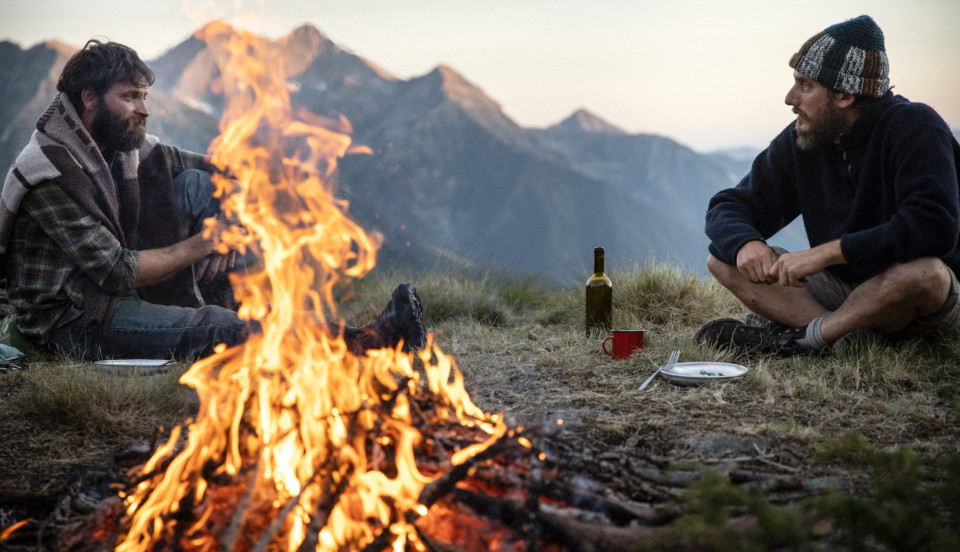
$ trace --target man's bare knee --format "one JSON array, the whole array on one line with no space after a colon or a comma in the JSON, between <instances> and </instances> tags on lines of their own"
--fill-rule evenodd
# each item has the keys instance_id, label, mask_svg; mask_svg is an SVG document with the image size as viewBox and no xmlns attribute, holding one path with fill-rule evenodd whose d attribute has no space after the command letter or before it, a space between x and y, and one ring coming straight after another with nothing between
<instances>
[{"instance_id":1,"label":"man's bare knee","mask_svg":"<svg viewBox=\"0 0 960 552\"><path fill-rule=\"evenodd\" d=\"M923 257L904 263L898 263L892 266L885 272L878 277L882 292L885 297L894 302L911 302L922 312L933 312L943 304L949 292L951 283L951 276L946 266L939 258L931 257Z\"/></svg>"},{"instance_id":2,"label":"man's bare knee","mask_svg":"<svg viewBox=\"0 0 960 552\"><path fill-rule=\"evenodd\" d=\"M742 278L736 267L723 262L712 255L709 255L707 261L707 267L710 273L722 284L727 287L738 278Z\"/></svg>"},{"instance_id":3,"label":"man's bare knee","mask_svg":"<svg viewBox=\"0 0 960 552\"><path fill-rule=\"evenodd\" d=\"M706 264L708 269L710 273L716 276L718 271L723 271L729 269L731 266L721 261L711 254L712 255L708 255Z\"/></svg>"}]
</instances>

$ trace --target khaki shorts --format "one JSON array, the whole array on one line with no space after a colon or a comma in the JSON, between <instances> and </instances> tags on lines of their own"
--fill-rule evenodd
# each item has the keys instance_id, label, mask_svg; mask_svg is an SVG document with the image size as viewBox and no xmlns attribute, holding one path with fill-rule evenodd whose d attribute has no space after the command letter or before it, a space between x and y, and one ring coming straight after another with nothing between
<instances>
[{"instance_id":1,"label":"khaki shorts","mask_svg":"<svg viewBox=\"0 0 960 552\"><path fill-rule=\"evenodd\" d=\"M960 293L960 284L957 276L950 268L946 267L951 276L951 288L946 301L943 306L932 314L914 320L903 332L910 334L921 334L938 331L948 334L955 334L960 335L960 302L957 297ZM832 311L837 310L847 298L856 286L849 282L839 278L827 271L823 271L808 278L809 282L808 289L815 299L825 308ZM779 247L771 246L778 257L787 251Z\"/></svg>"}]
</instances>

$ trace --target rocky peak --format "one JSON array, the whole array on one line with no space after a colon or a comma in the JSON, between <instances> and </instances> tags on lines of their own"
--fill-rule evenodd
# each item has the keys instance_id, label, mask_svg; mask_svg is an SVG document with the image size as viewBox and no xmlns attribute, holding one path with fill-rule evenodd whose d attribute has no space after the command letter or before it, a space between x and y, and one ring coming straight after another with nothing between
<instances>
[{"instance_id":1,"label":"rocky peak","mask_svg":"<svg viewBox=\"0 0 960 552\"><path fill-rule=\"evenodd\" d=\"M77 47L65 43L59 40L51 40L44 43L47 48L56 52L60 55L66 56L70 56L79 50Z\"/></svg>"},{"instance_id":2,"label":"rocky peak","mask_svg":"<svg viewBox=\"0 0 960 552\"><path fill-rule=\"evenodd\" d=\"M576 111L563 121L551 128L565 131L574 132L620 134L620 135L627 134L625 131L590 112L581 108Z\"/></svg>"},{"instance_id":3,"label":"rocky peak","mask_svg":"<svg viewBox=\"0 0 960 552\"><path fill-rule=\"evenodd\" d=\"M484 112L490 114L502 114L500 105L484 93L482 89L471 83L451 67L441 64L424 78L429 81L438 83L439 87L448 99L461 105L469 111L474 112Z\"/></svg>"},{"instance_id":4,"label":"rocky peak","mask_svg":"<svg viewBox=\"0 0 960 552\"><path fill-rule=\"evenodd\" d=\"M290 55L300 56L308 60L312 60L316 56L326 53L333 53L341 51L339 47L314 26L309 24L304 24L294 30L289 34L277 40L277 44L286 52Z\"/></svg>"}]
</instances>

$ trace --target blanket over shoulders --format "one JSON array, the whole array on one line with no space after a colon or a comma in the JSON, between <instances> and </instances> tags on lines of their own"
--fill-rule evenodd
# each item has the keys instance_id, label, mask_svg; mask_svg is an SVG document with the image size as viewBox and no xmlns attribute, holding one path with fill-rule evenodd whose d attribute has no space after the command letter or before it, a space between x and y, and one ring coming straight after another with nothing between
<instances>
[{"instance_id":1,"label":"blanket over shoulders","mask_svg":"<svg viewBox=\"0 0 960 552\"><path fill-rule=\"evenodd\" d=\"M169 246L186 238L185 231L181 228L171 172L157 137L148 135L140 150L116 153L109 166L69 100L59 94L39 120L29 142L7 173L0 196L0 271L5 272L6 255L17 213L28 192L37 186L55 182L115 236L124 249L143 250ZM200 304L193 290L192 271L188 268L160 283L137 289L142 299L154 303L193 307ZM117 298L101 289L88 277L84 289L84 321L88 328L98 327L103 335L107 335Z\"/></svg>"}]
</instances>

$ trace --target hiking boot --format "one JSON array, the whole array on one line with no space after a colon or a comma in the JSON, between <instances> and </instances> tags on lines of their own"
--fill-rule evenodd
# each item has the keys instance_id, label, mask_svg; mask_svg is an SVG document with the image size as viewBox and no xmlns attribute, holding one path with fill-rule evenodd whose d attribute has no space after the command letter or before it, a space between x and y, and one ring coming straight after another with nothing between
<instances>
[{"instance_id":1,"label":"hiking boot","mask_svg":"<svg viewBox=\"0 0 960 552\"><path fill-rule=\"evenodd\" d=\"M424 325L422 307L419 294L413 286L405 283L399 285L393 290L391 300L373 323L358 327L340 326L350 352L361 357L367 350L396 347L397 343L403 342L402 351L407 352L417 349L421 349L425 346L427 333Z\"/></svg>"},{"instance_id":2,"label":"hiking boot","mask_svg":"<svg viewBox=\"0 0 960 552\"><path fill-rule=\"evenodd\" d=\"M730 318L714 320L705 324L699 329L694 338L697 343L713 345L721 349L731 348L743 351L754 351L766 354L776 354L782 356L789 356L800 353L813 352L809 348L800 346L796 341L803 338L806 332L806 328L793 328L775 323L771 323L765 326L755 326Z\"/></svg>"},{"instance_id":3,"label":"hiking boot","mask_svg":"<svg viewBox=\"0 0 960 552\"><path fill-rule=\"evenodd\" d=\"M380 338L383 346L394 347L402 340L403 344L402 350L407 353L413 349L421 349L425 346L427 334L424 323L422 307L420 296L416 289L409 283L399 284L393 291L391 300L372 325L373 329Z\"/></svg>"}]
</instances>

